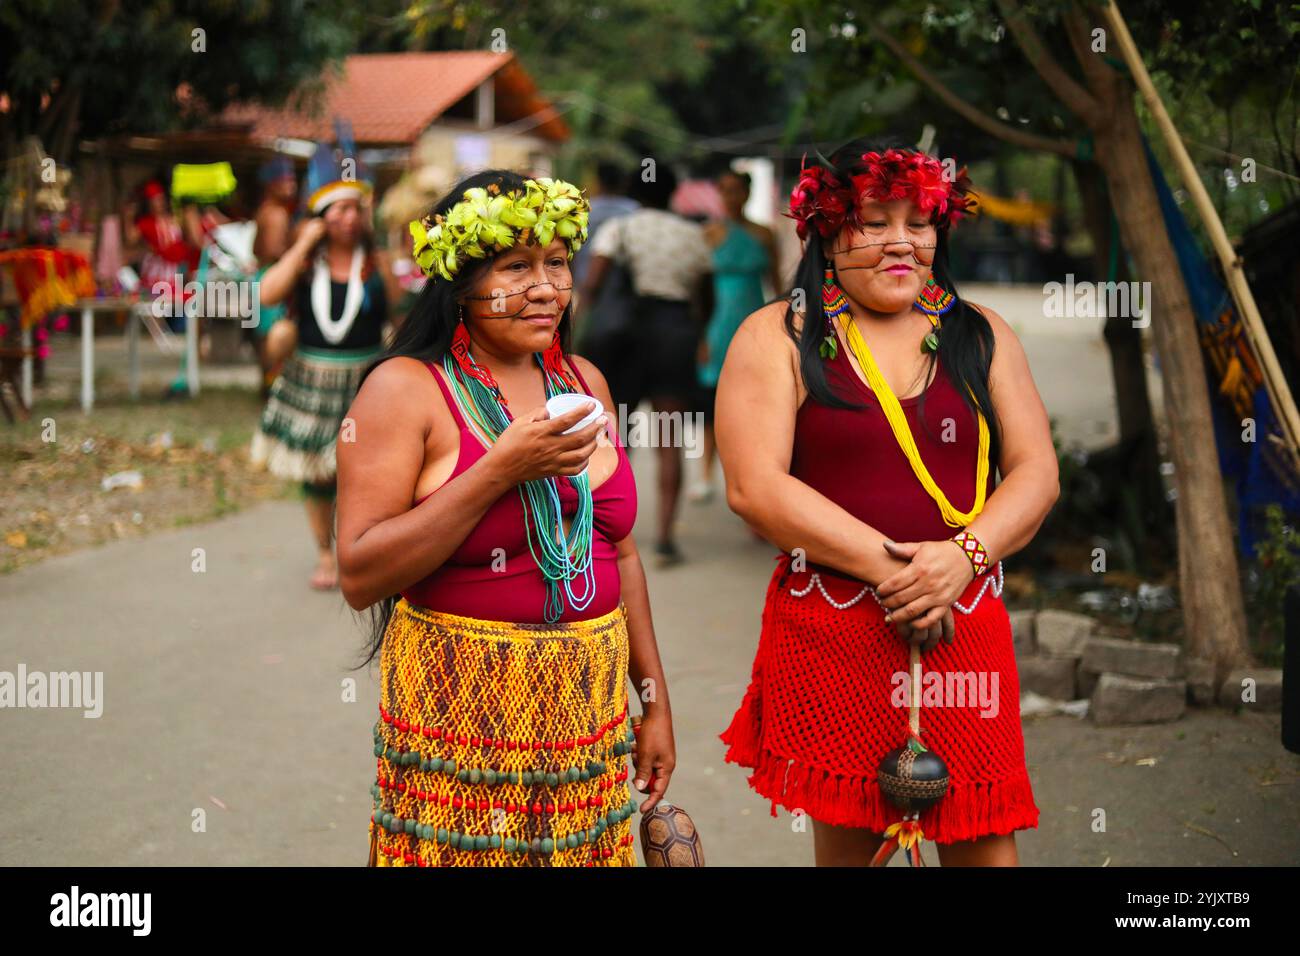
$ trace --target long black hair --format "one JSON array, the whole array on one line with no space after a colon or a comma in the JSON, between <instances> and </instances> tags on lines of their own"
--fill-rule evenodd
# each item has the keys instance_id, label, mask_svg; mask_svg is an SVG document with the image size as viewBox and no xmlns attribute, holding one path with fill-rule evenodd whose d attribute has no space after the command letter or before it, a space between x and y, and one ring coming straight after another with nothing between
<instances>
[{"instance_id":1,"label":"long black hair","mask_svg":"<svg viewBox=\"0 0 1300 956\"><path fill-rule=\"evenodd\" d=\"M985 415L990 434L990 459L995 462L1001 434L987 383L994 349L994 334L986 317L961 298L949 270L948 255L949 227L939 225L935 258L932 267L933 280L954 296L953 308L942 316L941 347L945 369L968 407ZM863 408L863 404L849 401L831 387L819 348L828 331L821 294L826 268L830 263L824 255L818 233L811 231L792 283L791 303L785 314L785 328L798 347L803 381L811 398L835 408ZM866 171L861 159L863 153L894 148L907 149L898 138L863 138L848 141L829 155L830 168L843 185L851 182L850 177ZM806 308L802 329L796 328L793 292L802 289ZM939 354L931 351L923 381L929 381ZM924 426L925 390L918 404L918 417Z\"/></svg>"},{"instance_id":2,"label":"long black hair","mask_svg":"<svg viewBox=\"0 0 1300 956\"><path fill-rule=\"evenodd\" d=\"M436 274L427 280L407 316L398 328L390 344L363 372L361 382L382 363L394 357L410 357L425 362L441 362L449 349L460 318L458 299L466 295L493 259L475 260L475 266L463 268L449 282ZM525 189L526 177L511 170L491 169L471 175L457 184L433 206L429 216L445 215L461 200L466 190L496 185L503 194ZM367 644L364 649L366 656L356 667L365 667L379 654L383 638L397 601L397 594L378 601L366 611L356 613L369 615ZM558 329L562 350L567 354L571 348L572 298L560 318Z\"/></svg>"}]
</instances>

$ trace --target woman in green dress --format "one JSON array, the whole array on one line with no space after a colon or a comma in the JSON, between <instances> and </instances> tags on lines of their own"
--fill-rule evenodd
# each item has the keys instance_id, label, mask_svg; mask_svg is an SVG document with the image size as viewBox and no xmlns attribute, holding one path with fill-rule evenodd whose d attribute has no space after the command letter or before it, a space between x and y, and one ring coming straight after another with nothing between
<instances>
[{"instance_id":1,"label":"woman in green dress","mask_svg":"<svg viewBox=\"0 0 1300 956\"><path fill-rule=\"evenodd\" d=\"M768 275L774 295L781 291L774 238L771 230L746 218L743 210L750 196L751 178L748 173L728 170L718 176L717 183L727 217L706 227L706 238L713 248L715 306L700 346L698 373L705 423L705 439L699 479L688 494L692 501L708 501L714 492L712 475L715 452L713 421L714 398L719 375L731 339L744 319L765 304L763 277Z\"/></svg>"}]
</instances>

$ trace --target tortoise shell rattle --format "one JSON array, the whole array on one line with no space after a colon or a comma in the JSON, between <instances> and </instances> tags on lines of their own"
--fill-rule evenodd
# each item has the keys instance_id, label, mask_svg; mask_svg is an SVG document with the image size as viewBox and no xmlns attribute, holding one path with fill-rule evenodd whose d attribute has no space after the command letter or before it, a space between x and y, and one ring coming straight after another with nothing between
<instances>
[{"instance_id":1,"label":"tortoise shell rattle","mask_svg":"<svg viewBox=\"0 0 1300 956\"><path fill-rule=\"evenodd\" d=\"M904 812L903 820L888 827L885 832L885 840L870 862L869 866L885 866L899 848L904 849L909 866L924 866L919 849L924 836L919 824L920 812L935 805L946 795L950 783L948 770L941 758L921 742L919 717L921 694L921 651L919 645L913 644L910 651L911 679L908 735L904 745L889 752L880 762L877 773L880 789L887 799Z\"/></svg>"},{"instance_id":2,"label":"tortoise shell rattle","mask_svg":"<svg viewBox=\"0 0 1300 956\"><path fill-rule=\"evenodd\" d=\"M662 799L655 807L641 817L640 832L642 854L646 867L701 867L705 865L701 841L696 826L686 812ZM631 718L634 736L639 735L642 718L637 714ZM653 788L655 775L652 770L648 787Z\"/></svg>"}]
</instances>

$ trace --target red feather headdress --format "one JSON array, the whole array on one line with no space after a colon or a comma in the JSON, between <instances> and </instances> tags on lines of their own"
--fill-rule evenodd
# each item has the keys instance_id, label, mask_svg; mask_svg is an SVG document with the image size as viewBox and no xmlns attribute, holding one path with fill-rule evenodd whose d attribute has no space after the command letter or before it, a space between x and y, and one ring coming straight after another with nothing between
<instances>
[{"instance_id":1,"label":"red feather headdress","mask_svg":"<svg viewBox=\"0 0 1300 956\"><path fill-rule=\"evenodd\" d=\"M908 198L941 229L951 228L959 219L973 211L976 201L970 190L970 180L965 166L950 176L946 174L944 163L934 157L912 150L889 149L884 152L867 152L861 158L866 170L851 177L847 184L835 170L820 165L806 166L806 155L799 179L791 193L789 217L796 220L799 239L806 239L812 227L823 238L833 238L846 223L860 227L860 210L864 197L883 202Z\"/></svg>"}]
</instances>

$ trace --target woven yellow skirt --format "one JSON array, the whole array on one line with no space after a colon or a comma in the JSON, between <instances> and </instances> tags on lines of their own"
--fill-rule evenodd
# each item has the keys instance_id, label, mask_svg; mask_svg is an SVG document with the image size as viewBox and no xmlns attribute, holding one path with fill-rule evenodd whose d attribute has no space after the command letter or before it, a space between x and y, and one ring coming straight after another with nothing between
<instances>
[{"instance_id":1,"label":"woven yellow skirt","mask_svg":"<svg viewBox=\"0 0 1300 956\"><path fill-rule=\"evenodd\" d=\"M419 608L400 598L385 634L380 655L380 716L374 730L377 777L373 790L370 863L381 866L635 866L630 819L636 807L627 782L632 740L627 691L628 641L625 605L596 619L555 625L534 625L473 619Z\"/></svg>"}]
</instances>

